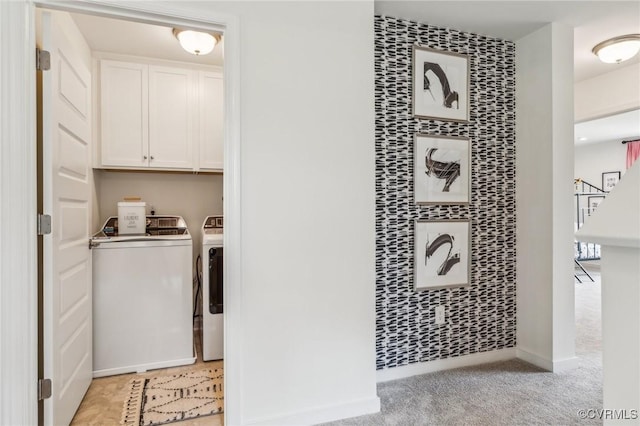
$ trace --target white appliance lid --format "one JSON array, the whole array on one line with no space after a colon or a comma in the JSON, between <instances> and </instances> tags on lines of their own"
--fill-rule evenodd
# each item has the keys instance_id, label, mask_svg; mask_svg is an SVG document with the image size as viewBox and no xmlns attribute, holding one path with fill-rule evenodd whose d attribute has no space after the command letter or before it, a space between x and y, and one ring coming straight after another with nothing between
<instances>
[{"instance_id":1,"label":"white appliance lid","mask_svg":"<svg viewBox=\"0 0 640 426\"><path fill-rule=\"evenodd\" d=\"M121 238L92 238L92 249L116 249L125 248L130 249L156 247L179 246L192 246L192 242L191 238L167 239L156 239L148 237L142 237L125 239L126 237Z\"/></svg>"}]
</instances>

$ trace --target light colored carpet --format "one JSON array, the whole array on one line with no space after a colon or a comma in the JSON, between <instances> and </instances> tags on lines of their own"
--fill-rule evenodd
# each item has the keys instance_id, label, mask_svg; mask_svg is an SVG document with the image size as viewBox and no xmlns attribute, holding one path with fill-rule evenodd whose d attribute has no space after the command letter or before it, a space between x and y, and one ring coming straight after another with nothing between
<instances>
[{"instance_id":1,"label":"light colored carpet","mask_svg":"<svg viewBox=\"0 0 640 426\"><path fill-rule=\"evenodd\" d=\"M171 375L146 378L136 378L130 381L130 392L124 404L121 424L128 426L136 426L159 425L221 413L223 409L223 369L203 369Z\"/></svg>"},{"instance_id":2,"label":"light colored carpet","mask_svg":"<svg viewBox=\"0 0 640 426\"><path fill-rule=\"evenodd\" d=\"M547 372L520 360L513 360L428 374L379 384L378 391L382 407L380 413L329 423L333 426L424 425L526 425L543 424L548 425L601 424L601 420L585 420L578 417L578 409L602 409L602 373L599 275L595 273L596 283L587 282L576 285L576 352L580 362L576 369L556 374Z\"/></svg>"}]
</instances>

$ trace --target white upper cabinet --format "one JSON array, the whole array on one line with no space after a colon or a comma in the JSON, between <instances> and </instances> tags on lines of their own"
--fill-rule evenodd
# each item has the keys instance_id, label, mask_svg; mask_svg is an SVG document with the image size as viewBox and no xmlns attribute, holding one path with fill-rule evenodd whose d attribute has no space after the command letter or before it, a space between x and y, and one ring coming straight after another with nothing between
<instances>
[{"instance_id":1,"label":"white upper cabinet","mask_svg":"<svg viewBox=\"0 0 640 426\"><path fill-rule=\"evenodd\" d=\"M114 166L143 167L148 165L148 143L149 137L148 128L148 66L140 64L103 60L100 68L101 78L101 165L107 167Z\"/></svg>"},{"instance_id":2,"label":"white upper cabinet","mask_svg":"<svg viewBox=\"0 0 640 426\"><path fill-rule=\"evenodd\" d=\"M98 167L117 169L142 169L204 171L223 171L223 81L221 72L196 70L188 67L160 66L155 64L126 62L102 59L100 63L100 120L101 135Z\"/></svg>"},{"instance_id":3,"label":"white upper cabinet","mask_svg":"<svg viewBox=\"0 0 640 426\"><path fill-rule=\"evenodd\" d=\"M149 167L190 169L194 167L193 155L193 126L193 115L195 111L193 71L177 68L149 66Z\"/></svg>"},{"instance_id":4,"label":"white upper cabinet","mask_svg":"<svg viewBox=\"0 0 640 426\"><path fill-rule=\"evenodd\" d=\"M199 79L200 107L200 125L199 146L200 150L199 157L199 169L204 170L223 170L223 147L224 143L223 130L223 81L221 73L209 72L199 72Z\"/></svg>"}]
</instances>

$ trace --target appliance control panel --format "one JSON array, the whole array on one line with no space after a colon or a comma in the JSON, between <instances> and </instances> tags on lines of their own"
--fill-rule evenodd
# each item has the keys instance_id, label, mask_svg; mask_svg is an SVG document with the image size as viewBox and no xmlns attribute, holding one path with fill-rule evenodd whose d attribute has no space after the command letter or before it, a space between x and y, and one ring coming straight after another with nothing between
<instances>
[{"instance_id":1,"label":"appliance control panel","mask_svg":"<svg viewBox=\"0 0 640 426\"><path fill-rule=\"evenodd\" d=\"M223 228L223 216L208 216L205 221L204 228Z\"/></svg>"},{"instance_id":2,"label":"appliance control panel","mask_svg":"<svg viewBox=\"0 0 640 426\"><path fill-rule=\"evenodd\" d=\"M223 234L223 215L217 215L215 216L208 216L205 220L203 227L205 232L209 234Z\"/></svg>"},{"instance_id":3,"label":"appliance control panel","mask_svg":"<svg viewBox=\"0 0 640 426\"><path fill-rule=\"evenodd\" d=\"M186 223L182 217L178 216L146 216L146 236L173 235L188 235L188 230L186 226ZM103 227L101 232L104 236L109 237L118 236L118 217L115 216L108 218Z\"/></svg>"}]
</instances>

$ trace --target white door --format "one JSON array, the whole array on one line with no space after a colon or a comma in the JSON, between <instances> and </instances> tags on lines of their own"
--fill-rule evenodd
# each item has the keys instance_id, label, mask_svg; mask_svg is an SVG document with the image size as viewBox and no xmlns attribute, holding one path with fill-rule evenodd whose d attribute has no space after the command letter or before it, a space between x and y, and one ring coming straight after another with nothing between
<instances>
[{"instance_id":1,"label":"white door","mask_svg":"<svg viewBox=\"0 0 640 426\"><path fill-rule=\"evenodd\" d=\"M44 237L44 359L45 377L52 379L52 397L45 401L45 425L66 425L70 423L92 379L92 328L91 255L88 245L90 228L91 172L90 164L91 110L90 72L81 57L64 33L56 12L42 12L42 48L51 53L51 69L43 72L43 184L44 212L52 216L52 234Z\"/></svg>"},{"instance_id":2,"label":"white door","mask_svg":"<svg viewBox=\"0 0 640 426\"><path fill-rule=\"evenodd\" d=\"M149 66L149 167L190 169L194 167L193 155L193 104L194 72L186 69L155 66Z\"/></svg>"}]
</instances>

